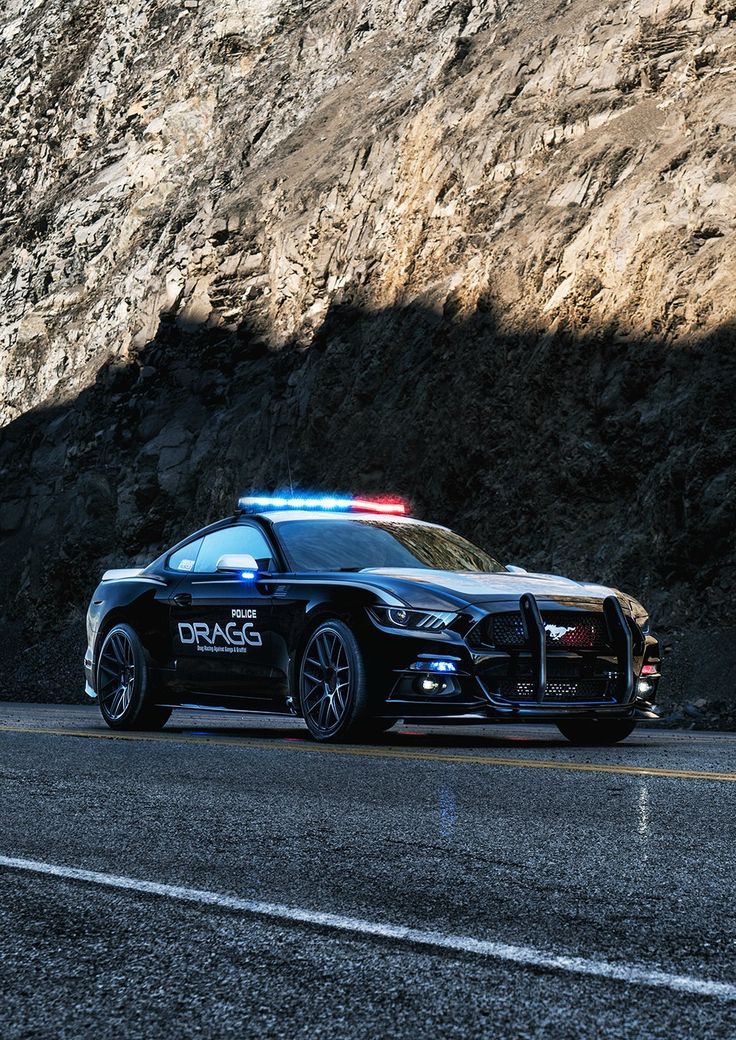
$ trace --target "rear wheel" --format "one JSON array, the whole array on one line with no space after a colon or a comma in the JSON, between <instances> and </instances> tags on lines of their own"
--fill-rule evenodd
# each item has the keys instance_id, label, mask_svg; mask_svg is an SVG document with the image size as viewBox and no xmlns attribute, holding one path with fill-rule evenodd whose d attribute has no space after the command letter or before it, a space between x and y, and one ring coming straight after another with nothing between
<instances>
[{"instance_id":1,"label":"rear wheel","mask_svg":"<svg viewBox=\"0 0 736 1040\"><path fill-rule=\"evenodd\" d=\"M172 710L147 703L150 673L147 653L136 632L130 625L120 623L116 625L106 634L100 650L97 668L97 681L98 701L101 713L108 726L115 729L161 729L170 717Z\"/></svg>"},{"instance_id":2,"label":"rear wheel","mask_svg":"<svg viewBox=\"0 0 736 1040\"><path fill-rule=\"evenodd\" d=\"M575 745L584 746L601 746L612 745L623 740L631 734L636 727L636 721L630 720L588 720L571 720L557 723L557 727L564 736Z\"/></svg>"},{"instance_id":3,"label":"rear wheel","mask_svg":"<svg viewBox=\"0 0 736 1040\"><path fill-rule=\"evenodd\" d=\"M330 619L316 628L306 645L299 668L299 697L303 716L311 734L318 741L339 741L359 736L363 725L367 722L367 696L365 674L362 654L354 634L344 622Z\"/></svg>"}]
</instances>

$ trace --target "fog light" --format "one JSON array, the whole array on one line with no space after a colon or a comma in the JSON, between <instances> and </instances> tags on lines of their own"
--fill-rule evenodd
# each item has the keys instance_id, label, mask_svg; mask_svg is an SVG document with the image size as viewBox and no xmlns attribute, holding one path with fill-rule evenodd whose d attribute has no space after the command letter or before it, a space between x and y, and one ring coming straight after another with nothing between
<instances>
[{"instance_id":1,"label":"fog light","mask_svg":"<svg viewBox=\"0 0 736 1040\"><path fill-rule=\"evenodd\" d=\"M414 678L411 684L411 690L416 695L427 697L452 696L460 691L458 681L452 677L444 678L439 676L435 677L425 673Z\"/></svg>"},{"instance_id":2,"label":"fog light","mask_svg":"<svg viewBox=\"0 0 736 1040\"><path fill-rule=\"evenodd\" d=\"M654 686L649 682L643 679L639 679L637 683L637 693L641 696L645 696L651 692Z\"/></svg>"}]
</instances>

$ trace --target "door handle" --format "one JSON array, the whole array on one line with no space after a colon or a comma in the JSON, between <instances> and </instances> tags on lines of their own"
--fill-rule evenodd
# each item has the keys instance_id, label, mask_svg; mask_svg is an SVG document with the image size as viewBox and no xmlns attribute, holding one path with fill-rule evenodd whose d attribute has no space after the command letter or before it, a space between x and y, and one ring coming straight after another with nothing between
<instances>
[{"instance_id":1,"label":"door handle","mask_svg":"<svg viewBox=\"0 0 736 1040\"><path fill-rule=\"evenodd\" d=\"M173 596L172 601L176 606L183 607L191 606L192 600L192 596L190 593L182 592Z\"/></svg>"}]
</instances>

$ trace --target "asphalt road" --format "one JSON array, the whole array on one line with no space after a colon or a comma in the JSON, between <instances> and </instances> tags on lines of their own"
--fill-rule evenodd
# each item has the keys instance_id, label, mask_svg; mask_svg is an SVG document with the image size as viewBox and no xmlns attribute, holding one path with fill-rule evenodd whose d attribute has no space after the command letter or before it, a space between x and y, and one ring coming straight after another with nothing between
<instances>
[{"instance_id":1,"label":"asphalt road","mask_svg":"<svg viewBox=\"0 0 736 1040\"><path fill-rule=\"evenodd\" d=\"M296 723L270 718L180 714L158 736L114 735L103 726L95 708L0 704L0 1038L364 1037L736 1038L736 911L734 907L736 739L734 735L639 731L616 749L574 749L550 727L455 729L401 727L370 747L318 747Z\"/></svg>"}]
</instances>

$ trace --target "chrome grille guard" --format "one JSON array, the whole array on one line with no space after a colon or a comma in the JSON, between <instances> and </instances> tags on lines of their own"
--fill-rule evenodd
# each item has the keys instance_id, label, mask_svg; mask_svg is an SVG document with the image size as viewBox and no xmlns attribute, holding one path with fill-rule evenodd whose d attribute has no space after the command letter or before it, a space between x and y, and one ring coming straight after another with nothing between
<instances>
[{"instance_id":1,"label":"chrome grille guard","mask_svg":"<svg viewBox=\"0 0 736 1040\"><path fill-rule=\"evenodd\" d=\"M616 692L619 703L627 703L631 700L634 690L633 657L633 644L632 633L617 596L609 595L603 602L603 613L611 645L617 658L617 669ZM531 658L534 698L539 704L544 701L547 685L547 652L545 627L535 596L529 592L520 597L519 605Z\"/></svg>"}]
</instances>

